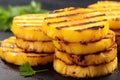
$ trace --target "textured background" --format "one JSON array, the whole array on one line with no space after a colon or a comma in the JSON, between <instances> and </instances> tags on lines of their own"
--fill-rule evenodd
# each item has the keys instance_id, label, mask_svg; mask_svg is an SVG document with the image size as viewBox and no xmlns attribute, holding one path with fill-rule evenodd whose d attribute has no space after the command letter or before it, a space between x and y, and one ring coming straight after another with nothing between
<instances>
[{"instance_id":1,"label":"textured background","mask_svg":"<svg viewBox=\"0 0 120 80\"><path fill-rule=\"evenodd\" d=\"M44 9L52 10L56 9L61 8L72 6L79 7L77 6L84 7L85 7L90 4L93 3L97 2L99 0L36 0L34 1L41 2ZM8 7L6 6L13 5L24 5L30 3L31 0L0 0L0 5L5 7L6 8Z\"/></svg>"},{"instance_id":2,"label":"textured background","mask_svg":"<svg viewBox=\"0 0 120 80\"><path fill-rule=\"evenodd\" d=\"M45 9L52 10L61 8L73 6L76 7L85 7L90 4L94 3L98 1L101 1L99 0L35 0L35 1L43 3L42 4L42 8ZM6 9L8 5L24 5L30 3L31 0L0 0L0 5L4 6ZM112 0L115 1L120 1L120 0Z\"/></svg>"}]
</instances>

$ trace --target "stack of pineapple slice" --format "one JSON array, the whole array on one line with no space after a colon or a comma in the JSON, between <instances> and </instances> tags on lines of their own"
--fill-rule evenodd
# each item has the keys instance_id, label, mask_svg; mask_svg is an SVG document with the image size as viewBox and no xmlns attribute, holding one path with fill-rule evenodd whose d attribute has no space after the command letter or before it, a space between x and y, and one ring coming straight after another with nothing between
<instances>
[{"instance_id":1,"label":"stack of pineapple slice","mask_svg":"<svg viewBox=\"0 0 120 80\"><path fill-rule=\"evenodd\" d=\"M14 17L12 25L11 30L15 36L10 37L6 39L1 42L0 53L0 57L4 60L10 63L16 64L17 65L21 65L25 63L25 62L29 62L31 66L34 66L41 65L49 63L53 61L53 54L55 50L53 66L56 71L61 74L68 76L76 77L79 78L94 77L106 75L113 72L116 69L117 65L117 45L115 41L115 34L113 31L109 30L109 26L110 24L110 28L117 32L117 39L119 39L119 26L116 26L120 24L118 18L120 13L118 12L119 8L117 10L116 6L119 6L117 2L110 1L110 2L104 1L106 2L100 2L97 4L93 4L88 7L92 9L84 8L76 8L72 7L56 10L51 12L47 14L28 14ZM106 8L111 7L111 10ZM109 4L110 5L106 6L105 5L109 3ZM120 43L120 40L117 42Z\"/></svg>"},{"instance_id":2,"label":"stack of pineapple slice","mask_svg":"<svg viewBox=\"0 0 120 80\"><path fill-rule=\"evenodd\" d=\"M117 66L117 47L115 41L115 33L109 30L109 26L107 22L107 20L104 13L94 11L94 10L82 8L78 8L70 7L71 8L59 9L61 10L56 10L48 14L43 23L43 30L48 36L52 38L56 49L54 59L53 65L54 69L55 70L59 73L68 76L76 77L80 78L93 77L105 75L113 72Z\"/></svg>"},{"instance_id":3,"label":"stack of pineapple slice","mask_svg":"<svg viewBox=\"0 0 120 80\"><path fill-rule=\"evenodd\" d=\"M47 15L43 14L26 14L28 15L23 15L14 17L11 29L15 36L13 36L9 38L2 41L0 51L0 57L4 60L10 63L16 64L17 65L21 65L25 63L25 62L29 62L31 66L34 66L46 64L52 62L53 58L54 48L54 46L51 39L45 35L42 31L42 23L44 19L44 17Z\"/></svg>"},{"instance_id":4,"label":"stack of pineapple slice","mask_svg":"<svg viewBox=\"0 0 120 80\"><path fill-rule=\"evenodd\" d=\"M100 1L98 2L93 4L88 6L88 7L97 11L99 11L106 14L107 15L108 23L109 21L110 30L111 28L114 32L115 30L116 36L116 41L118 45L118 51L120 51L120 2L112 1Z\"/></svg>"}]
</instances>

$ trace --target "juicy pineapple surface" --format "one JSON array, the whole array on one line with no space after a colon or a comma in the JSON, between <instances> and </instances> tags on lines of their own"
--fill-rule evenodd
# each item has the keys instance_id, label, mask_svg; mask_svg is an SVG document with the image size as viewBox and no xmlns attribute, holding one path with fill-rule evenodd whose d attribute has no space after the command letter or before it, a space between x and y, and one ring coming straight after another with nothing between
<instances>
[{"instance_id":1,"label":"juicy pineapple surface","mask_svg":"<svg viewBox=\"0 0 120 80\"><path fill-rule=\"evenodd\" d=\"M109 29L108 24L105 17L105 14L91 10L91 9L82 8L78 8L70 7L71 8L66 8L58 10L56 10L48 14L43 23L42 29L45 33L46 34L53 39L58 40L60 40L68 42L84 42L95 41L100 39L106 36L108 32Z\"/></svg>"},{"instance_id":2,"label":"juicy pineapple surface","mask_svg":"<svg viewBox=\"0 0 120 80\"><path fill-rule=\"evenodd\" d=\"M116 29L120 29L120 15L119 13L119 16L115 16L115 18L113 15L113 18L109 18L108 21L111 29L116 30ZM120 10L118 11L120 12Z\"/></svg>"},{"instance_id":3,"label":"juicy pineapple surface","mask_svg":"<svg viewBox=\"0 0 120 80\"><path fill-rule=\"evenodd\" d=\"M106 14L108 19L109 25L111 29L120 29L120 7L119 9L120 5L120 2L112 1L99 1L98 3L92 4L88 6L90 9L95 9L93 10L99 11Z\"/></svg>"},{"instance_id":4,"label":"juicy pineapple surface","mask_svg":"<svg viewBox=\"0 0 120 80\"><path fill-rule=\"evenodd\" d=\"M100 40L92 42L85 43L81 43L75 42L77 43L73 42L73 43L56 40L53 40L53 42L56 48L61 51L65 52L69 54L77 54L75 55L84 54L90 54L105 50L111 47L115 42L115 33L113 31L109 31L109 34L108 32L107 36Z\"/></svg>"},{"instance_id":5,"label":"juicy pineapple surface","mask_svg":"<svg viewBox=\"0 0 120 80\"><path fill-rule=\"evenodd\" d=\"M79 66L75 64L72 65L68 64L57 58L54 58L54 64L53 62L54 69L55 71L63 75L68 76L80 78L87 78L91 77L89 78L94 77L103 76L111 73L116 69L117 65L117 56L115 59L108 63L96 65L88 66L85 67Z\"/></svg>"},{"instance_id":6,"label":"juicy pineapple surface","mask_svg":"<svg viewBox=\"0 0 120 80\"><path fill-rule=\"evenodd\" d=\"M114 59L115 59L116 56L117 58L117 46L115 43L112 47L104 51L99 52L91 54L85 55L76 55L70 54L63 52L57 50L55 53L55 57L61 60L67 64L72 65L77 64L75 65L84 66L96 65L110 62Z\"/></svg>"},{"instance_id":7,"label":"juicy pineapple surface","mask_svg":"<svg viewBox=\"0 0 120 80\"><path fill-rule=\"evenodd\" d=\"M14 17L13 22L11 28L11 30L17 38L20 38L25 40L36 41L50 41L51 39L44 34L42 30L42 23L44 19L44 16L45 18L46 14L25 14L27 15L23 15Z\"/></svg>"},{"instance_id":8,"label":"juicy pineapple surface","mask_svg":"<svg viewBox=\"0 0 120 80\"><path fill-rule=\"evenodd\" d=\"M40 52L45 53L43 52L47 53L45 52L49 53L53 53L54 51L54 46L52 41L28 41L18 38L17 37L15 41L17 46L23 49L28 52Z\"/></svg>"},{"instance_id":9,"label":"juicy pineapple surface","mask_svg":"<svg viewBox=\"0 0 120 80\"><path fill-rule=\"evenodd\" d=\"M52 62L53 58L53 54L49 54L45 53L47 54L43 53L27 53L22 49L17 47L15 42L16 38L15 37L11 37L7 39L6 39L1 42L0 53L0 57L7 62L10 63L17 65L22 65L27 62L29 62L31 66L43 65L48 63Z\"/></svg>"}]
</instances>

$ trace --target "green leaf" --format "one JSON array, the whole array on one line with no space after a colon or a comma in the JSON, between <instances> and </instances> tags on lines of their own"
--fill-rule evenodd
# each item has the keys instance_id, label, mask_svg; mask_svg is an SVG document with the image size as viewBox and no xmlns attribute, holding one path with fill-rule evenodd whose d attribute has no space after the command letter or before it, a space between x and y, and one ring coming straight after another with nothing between
<instances>
[{"instance_id":1,"label":"green leaf","mask_svg":"<svg viewBox=\"0 0 120 80\"><path fill-rule=\"evenodd\" d=\"M34 0L32 0L30 4L21 6L9 6L7 10L0 6L0 31L10 31L10 27L13 19L13 17L24 14L33 14L40 13L38 14L42 13L46 13L49 11L41 9L41 4L37 2Z\"/></svg>"},{"instance_id":2,"label":"green leaf","mask_svg":"<svg viewBox=\"0 0 120 80\"><path fill-rule=\"evenodd\" d=\"M30 62L27 62L21 66L20 66L19 70L20 68L20 75L23 76L31 76L35 74L37 72L33 70L29 63Z\"/></svg>"},{"instance_id":3,"label":"green leaf","mask_svg":"<svg viewBox=\"0 0 120 80\"><path fill-rule=\"evenodd\" d=\"M48 69L44 69L36 71L32 69L32 68L29 63L30 62L26 62L26 63L22 65L19 67L20 73L21 76L25 76L25 77L34 75L38 72L43 72L48 71Z\"/></svg>"}]
</instances>

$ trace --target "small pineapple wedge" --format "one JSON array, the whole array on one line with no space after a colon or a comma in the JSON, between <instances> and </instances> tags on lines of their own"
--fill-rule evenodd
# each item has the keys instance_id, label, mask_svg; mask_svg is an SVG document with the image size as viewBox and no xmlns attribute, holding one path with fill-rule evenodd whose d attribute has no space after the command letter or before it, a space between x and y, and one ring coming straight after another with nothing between
<instances>
[{"instance_id":1,"label":"small pineapple wedge","mask_svg":"<svg viewBox=\"0 0 120 80\"><path fill-rule=\"evenodd\" d=\"M83 55L79 55L71 54L64 52L63 52L56 50L55 55L55 57L61 60L67 64L73 65L74 64L81 66L88 66L101 64L110 62L114 59L115 59L116 56L117 58L117 46L115 43L112 47L104 51L99 52L91 54Z\"/></svg>"},{"instance_id":2,"label":"small pineapple wedge","mask_svg":"<svg viewBox=\"0 0 120 80\"><path fill-rule=\"evenodd\" d=\"M94 4L89 5L88 8L92 9L96 11L101 11L99 12L105 13L108 19L109 25L111 30L112 29L120 29L120 7L119 9L120 5L120 2L114 1L100 1Z\"/></svg>"},{"instance_id":3,"label":"small pineapple wedge","mask_svg":"<svg viewBox=\"0 0 120 80\"><path fill-rule=\"evenodd\" d=\"M1 59L2 59L7 62L10 63L17 65L22 65L27 62L29 62L31 66L43 65L49 63L53 61L53 54L49 54L45 53L47 54L43 53L27 53L22 49L17 47L15 42L16 38L15 37L11 37L7 39L6 39L1 42L0 53L0 55Z\"/></svg>"},{"instance_id":4,"label":"small pineapple wedge","mask_svg":"<svg viewBox=\"0 0 120 80\"><path fill-rule=\"evenodd\" d=\"M53 53L54 51L54 46L52 41L28 41L18 38L17 37L15 41L17 46L23 49L28 52L36 52L49 53Z\"/></svg>"},{"instance_id":5,"label":"small pineapple wedge","mask_svg":"<svg viewBox=\"0 0 120 80\"><path fill-rule=\"evenodd\" d=\"M74 64L70 65L72 64L68 64L61 60L57 58L54 58L54 61L53 66L55 71L63 75L68 76L80 78L90 78L94 77L103 76L111 73L116 69L117 65L117 56L116 58L111 61L112 62L97 65L87 66L85 67Z\"/></svg>"},{"instance_id":6,"label":"small pineapple wedge","mask_svg":"<svg viewBox=\"0 0 120 80\"><path fill-rule=\"evenodd\" d=\"M14 17L13 22L11 28L11 30L17 38L20 38L25 40L34 41L50 41L51 39L44 34L42 30L42 23L46 15L47 14L25 14L27 15L23 15Z\"/></svg>"},{"instance_id":7,"label":"small pineapple wedge","mask_svg":"<svg viewBox=\"0 0 120 80\"><path fill-rule=\"evenodd\" d=\"M73 42L69 43L71 42L66 42L57 40L53 40L53 42L56 48L60 51L67 52L65 53L72 54L77 54L75 55L84 54L90 54L98 52L105 50L109 48L113 45L114 45L115 41L115 33L114 32L110 30L107 35L107 36L100 40L94 41L95 42L82 43L78 42L80 43L76 42Z\"/></svg>"},{"instance_id":8,"label":"small pineapple wedge","mask_svg":"<svg viewBox=\"0 0 120 80\"><path fill-rule=\"evenodd\" d=\"M106 36L108 32L109 29L108 24L105 17L105 14L91 10L91 9L82 8L78 8L70 7L71 8L59 9L61 10L56 10L48 14L43 23L42 29L45 33L46 34L53 39L57 40L61 40L67 42L84 42L95 41L100 39Z\"/></svg>"}]
</instances>

